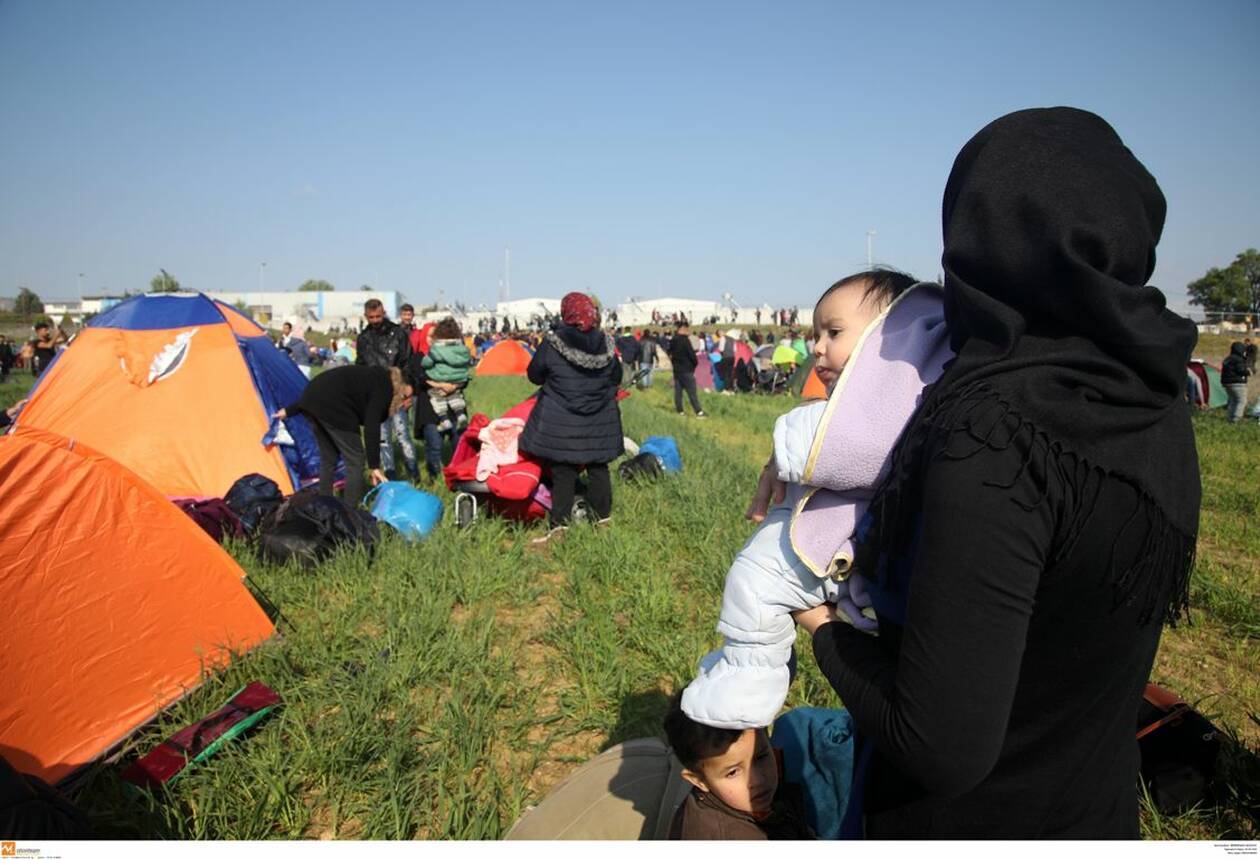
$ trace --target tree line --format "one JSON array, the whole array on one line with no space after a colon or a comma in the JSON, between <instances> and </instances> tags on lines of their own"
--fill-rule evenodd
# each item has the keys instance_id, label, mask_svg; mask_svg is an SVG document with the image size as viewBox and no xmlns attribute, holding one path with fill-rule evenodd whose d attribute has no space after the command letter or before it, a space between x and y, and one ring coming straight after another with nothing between
<instances>
[{"instance_id":1,"label":"tree line","mask_svg":"<svg viewBox=\"0 0 1260 859\"><path fill-rule=\"evenodd\" d=\"M23 286L15 299L13 313L24 316L34 316L44 313L44 303L37 293ZM179 292L182 288L179 280L161 268L158 274L151 279L149 285L149 293L170 293ZM327 280L319 279L308 279L298 286L298 291L306 292L317 291L335 291L335 287ZM366 283L360 286L360 291L370 291L374 288ZM133 294L130 289L123 294L129 296Z\"/></svg>"},{"instance_id":2,"label":"tree line","mask_svg":"<svg viewBox=\"0 0 1260 859\"><path fill-rule=\"evenodd\" d=\"M1260 317L1260 251L1250 248L1237 255L1233 262L1223 268L1213 267L1202 277L1189 284L1187 289L1191 297L1191 304L1199 306L1210 312L1241 316L1250 316L1253 321Z\"/></svg>"}]
</instances>

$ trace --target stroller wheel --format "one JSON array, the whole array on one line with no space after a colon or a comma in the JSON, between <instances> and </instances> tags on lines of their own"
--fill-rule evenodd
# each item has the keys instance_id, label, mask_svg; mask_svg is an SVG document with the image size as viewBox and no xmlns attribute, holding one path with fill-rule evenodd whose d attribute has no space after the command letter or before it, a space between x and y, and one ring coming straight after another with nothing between
<instances>
[{"instance_id":1,"label":"stroller wheel","mask_svg":"<svg viewBox=\"0 0 1260 859\"><path fill-rule=\"evenodd\" d=\"M468 493L459 493L455 499L455 522L457 528L467 528L475 522L477 513L477 502L475 497Z\"/></svg>"}]
</instances>

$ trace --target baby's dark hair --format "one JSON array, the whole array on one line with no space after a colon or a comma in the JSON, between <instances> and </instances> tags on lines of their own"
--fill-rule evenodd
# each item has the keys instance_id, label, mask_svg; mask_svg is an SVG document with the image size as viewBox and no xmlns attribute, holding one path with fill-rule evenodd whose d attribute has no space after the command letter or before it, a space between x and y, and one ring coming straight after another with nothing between
<instances>
[{"instance_id":1,"label":"baby's dark hair","mask_svg":"<svg viewBox=\"0 0 1260 859\"><path fill-rule=\"evenodd\" d=\"M891 268L875 268L853 274L836 282L825 291L815 304L816 309L826 297L836 290L861 282L865 282L863 302L875 298L885 305L889 304L916 283L917 279L906 273Z\"/></svg>"},{"instance_id":2,"label":"baby's dark hair","mask_svg":"<svg viewBox=\"0 0 1260 859\"><path fill-rule=\"evenodd\" d=\"M451 317L447 317L438 322L433 329L433 334L436 339L442 339L446 340L457 339L461 339L462 335L460 327L456 321Z\"/></svg>"},{"instance_id":3,"label":"baby's dark hair","mask_svg":"<svg viewBox=\"0 0 1260 859\"><path fill-rule=\"evenodd\" d=\"M700 761L723 753L740 738L742 731L735 729L716 728L694 721L681 709L681 692L672 698L664 723L666 735L671 749L685 767L694 771L699 769Z\"/></svg>"}]
</instances>

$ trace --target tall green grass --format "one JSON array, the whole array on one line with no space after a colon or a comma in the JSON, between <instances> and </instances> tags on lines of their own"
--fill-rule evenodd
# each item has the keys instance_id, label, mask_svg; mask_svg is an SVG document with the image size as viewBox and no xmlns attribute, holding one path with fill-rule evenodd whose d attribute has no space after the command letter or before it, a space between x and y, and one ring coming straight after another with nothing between
<instances>
[{"instance_id":1,"label":"tall green grass","mask_svg":"<svg viewBox=\"0 0 1260 859\"><path fill-rule=\"evenodd\" d=\"M373 560L354 550L338 553L313 572L259 563L242 544L230 548L254 581L285 613L276 638L205 683L127 743L123 761L148 751L174 730L215 710L239 685L259 679L283 695L285 706L259 727L159 794L133 794L119 781L117 764L97 767L77 798L101 833L112 837L234 838L498 838L520 814L583 761L618 741L659 733L668 695L689 681L698 658L720 640L713 630L727 566L753 529L741 516L769 447L772 421L793 402L784 398L702 396L709 422L674 415L667 377L651 391L634 393L622 406L626 434L639 441L648 434L673 435L684 454L685 472L658 482L625 485L614 476L613 528L573 528L565 540L536 550L527 544L544 526L517 526L486 518L462 532L447 518L428 540L412 546L387 533ZM1203 536L1194 584L1194 624L1165 632L1155 677L1213 712L1247 744L1256 738L1256 601L1259 554L1256 466L1260 427L1228 425L1212 415L1196 419L1204 476ZM1150 837L1221 837L1250 831L1238 801L1224 810L1164 818L1147 812L1144 825ZM469 391L472 408L495 415L530 392L522 379L478 379ZM788 705L836 706L838 701L809 658L802 658ZM0 387L0 405L17 400L21 385Z\"/></svg>"}]
</instances>

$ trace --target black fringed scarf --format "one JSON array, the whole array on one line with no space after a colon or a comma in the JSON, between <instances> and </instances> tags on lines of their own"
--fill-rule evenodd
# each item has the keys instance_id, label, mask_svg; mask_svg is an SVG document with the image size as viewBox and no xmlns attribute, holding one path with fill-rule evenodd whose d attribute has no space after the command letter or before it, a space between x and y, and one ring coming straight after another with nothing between
<instances>
[{"instance_id":1,"label":"black fringed scarf","mask_svg":"<svg viewBox=\"0 0 1260 859\"><path fill-rule=\"evenodd\" d=\"M945 312L957 358L929 391L896 450L890 474L871 507L876 513L863 549L904 558L918 517L919 482L928 456L964 459L981 448L1017 444L1042 489L1041 497L1011 499L1024 507L1045 502L1045 486L1051 474L1073 494L1074 518L1063 525L1052 562L1068 554L1090 515L1102 480L1110 476L1130 482L1142 498L1116 541L1131 528L1142 528L1139 558L1111 559L1115 606L1137 603L1142 624L1158 614L1173 623L1187 607L1189 574L1193 565L1201 492L1194 435L1183 396L1186 364L1198 336L1192 323L1166 309L1163 295L1148 283L1167 207L1157 183L1103 119L1080 109L1056 108L1019 111L998 119L980 131L959 153L947 184L943 204ZM1018 475L986 475L989 485L1012 486Z\"/></svg>"}]
</instances>

